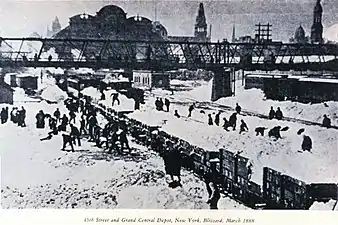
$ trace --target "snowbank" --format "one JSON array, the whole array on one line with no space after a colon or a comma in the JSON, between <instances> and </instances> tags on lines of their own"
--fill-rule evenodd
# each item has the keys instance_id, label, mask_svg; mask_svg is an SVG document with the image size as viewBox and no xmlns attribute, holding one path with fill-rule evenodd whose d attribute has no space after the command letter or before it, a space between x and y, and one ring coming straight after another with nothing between
<instances>
[{"instance_id":1,"label":"snowbank","mask_svg":"<svg viewBox=\"0 0 338 225\"><path fill-rule=\"evenodd\" d=\"M49 86L44 89L41 94L41 98L48 101L53 102L63 102L66 98L67 100L68 96L67 93L61 90L58 86L54 85L53 86Z\"/></svg>"},{"instance_id":2,"label":"snowbank","mask_svg":"<svg viewBox=\"0 0 338 225\"><path fill-rule=\"evenodd\" d=\"M64 74L64 70L60 68L55 68L50 67L46 68L46 70L53 74Z\"/></svg>"},{"instance_id":3,"label":"snowbank","mask_svg":"<svg viewBox=\"0 0 338 225\"><path fill-rule=\"evenodd\" d=\"M201 85L201 86L194 89L188 92L187 95L194 99L198 101L211 101L212 88L213 80L212 78L207 84Z\"/></svg>"},{"instance_id":4,"label":"snowbank","mask_svg":"<svg viewBox=\"0 0 338 225\"><path fill-rule=\"evenodd\" d=\"M309 210L333 210L337 211L338 209L338 207L336 205L336 200L330 200L330 201L326 203L320 202L314 202L310 208ZM335 206L335 210L334 208Z\"/></svg>"},{"instance_id":5,"label":"snowbank","mask_svg":"<svg viewBox=\"0 0 338 225\"><path fill-rule=\"evenodd\" d=\"M80 92L84 95L89 96L95 99L100 99L101 95L100 92L97 88L92 87L88 87L86 88L85 88Z\"/></svg>"},{"instance_id":6,"label":"snowbank","mask_svg":"<svg viewBox=\"0 0 338 225\"><path fill-rule=\"evenodd\" d=\"M305 104L297 102L286 101L282 101L266 100L263 91L255 88L246 90L237 82L236 95L237 96L224 98L219 99L216 103L233 107L235 107L236 103L239 103L242 109L251 111L263 114L268 114L272 105L275 109L279 106L283 112L284 116L299 119L322 123L324 113L325 114L328 115L334 125L338 125L338 102L334 102L332 101L324 103L314 104Z\"/></svg>"}]
</instances>

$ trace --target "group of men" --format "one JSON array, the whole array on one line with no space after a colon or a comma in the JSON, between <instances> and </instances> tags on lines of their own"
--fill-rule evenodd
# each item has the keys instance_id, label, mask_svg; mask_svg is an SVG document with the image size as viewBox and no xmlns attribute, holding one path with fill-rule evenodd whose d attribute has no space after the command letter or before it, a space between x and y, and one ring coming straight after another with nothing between
<instances>
[{"instance_id":1,"label":"group of men","mask_svg":"<svg viewBox=\"0 0 338 225\"><path fill-rule=\"evenodd\" d=\"M165 98L164 103L162 99L162 98L157 97L156 102L155 100L155 104L156 110L160 111L164 111L164 106L166 106L166 111L169 112L170 103L169 99Z\"/></svg>"},{"instance_id":2,"label":"group of men","mask_svg":"<svg viewBox=\"0 0 338 225\"><path fill-rule=\"evenodd\" d=\"M84 134L89 136L89 142L95 142L97 147L102 147L105 142L106 144L106 148L109 149L108 153L111 153L113 149L121 152L116 142L120 142L121 148L125 148L130 149L127 137L127 132L125 128L121 130L119 124L113 121L109 121L104 127L103 129L99 126L96 109L91 105L89 101L84 102L82 99L76 100L72 99L68 99L64 102L69 112L69 118L65 113L61 118L61 113L58 107L52 115L46 114L41 110L39 112L36 116L36 124L37 128L45 128L45 119L49 117L49 127L51 130L46 138L42 138L41 140L47 140L51 139L53 135L62 134L63 141L62 150L65 150L66 146L70 145L72 152L74 152L74 145L77 141L78 146L81 146L81 138ZM76 122L76 113L80 112L81 114L79 122L80 124L80 129L75 126Z\"/></svg>"},{"instance_id":3,"label":"group of men","mask_svg":"<svg viewBox=\"0 0 338 225\"><path fill-rule=\"evenodd\" d=\"M25 121L26 117L26 111L24 107L22 105L21 109L18 109L18 107L13 107L10 113L9 114L9 109L8 107L2 108L1 112L0 113L1 124L3 124L7 122L10 114L10 120L15 124L16 124L21 127L25 127L26 125Z\"/></svg>"}]
</instances>

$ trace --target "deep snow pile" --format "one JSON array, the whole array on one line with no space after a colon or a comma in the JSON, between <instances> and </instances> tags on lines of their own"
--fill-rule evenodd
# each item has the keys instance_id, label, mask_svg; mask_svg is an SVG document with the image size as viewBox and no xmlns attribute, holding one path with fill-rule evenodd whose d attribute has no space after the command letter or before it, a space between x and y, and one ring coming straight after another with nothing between
<instances>
[{"instance_id":1,"label":"deep snow pile","mask_svg":"<svg viewBox=\"0 0 338 225\"><path fill-rule=\"evenodd\" d=\"M96 88L92 87L88 87L84 88L81 92L83 95L92 97L94 99L100 99L101 93L100 95L100 91Z\"/></svg>"},{"instance_id":2,"label":"deep snow pile","mask_svg":"<svg viewBox=\"0 0 338 225\"><path fill-rule=\"evenodd\" d=\"M59 87L55 85L50 85L52 86L48 86L42 91L41 96L42 99L52 102L63 102L66 98L67 100L68 96L66 92L62 91Z\"/></svg>"},{"instance_id":3,"label":"deep snow pile","mask_svg":"<svg viewBox=\"0 0 338 225\"><path fill-rule=\"evenodd\" d=\"M27 128L18 127L10 122L0 125L0 142L2 146L0 150L1 164L1 202L3 208L108 208L167 209L207 209L208 205L205 202L207 198L207 193L204 183L190 172L182 171L182 188L170 189L167 182L167 178L164 173L163 160L155 153L141 146L130 143L133 148L133 153L122 156L104 153L102 149L96 148L94 144L83 139L81 147L75 146L75 153L60 151L62 142L60 136L55 136L50 140L41 142L39 139L46 136L49 129L35 129L35 115L41 108L46 113L53 113L56 108L60 108L62 114L67 113L63 104L52 105L42 102L40 103L29 103L23 104L27 111ZM219 205L220 209L246 209L245 207L225 197L220 200ZM102 118L98 121L104 122Z\"/></svg>"}]
</instances>

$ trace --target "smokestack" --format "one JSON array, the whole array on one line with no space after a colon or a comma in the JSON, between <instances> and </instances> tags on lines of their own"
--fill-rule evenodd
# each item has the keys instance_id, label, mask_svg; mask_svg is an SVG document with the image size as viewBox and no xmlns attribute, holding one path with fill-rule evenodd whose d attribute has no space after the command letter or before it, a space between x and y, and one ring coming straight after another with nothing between
<instances>
[{"instance_id":1,"label":"smokestack","mask_svg":"<svg viewBox=\"0 0 338 225\"><path fill-rule=\"evenodd\" d=\"M212 28L212 24L210 24L209 29L209 37L211 41L211 36Z\"/></svg>"}]
</instances>

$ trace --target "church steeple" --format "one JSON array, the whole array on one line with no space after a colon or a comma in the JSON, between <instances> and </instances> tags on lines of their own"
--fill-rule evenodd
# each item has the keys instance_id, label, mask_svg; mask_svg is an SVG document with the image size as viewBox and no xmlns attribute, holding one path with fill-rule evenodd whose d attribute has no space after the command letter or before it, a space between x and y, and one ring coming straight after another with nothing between
<instances>
[{"instance_id":1,"label":"church steeple","mask_svg":"<svg viewBox=\"0 0 338 225\"><path fill-rule=\"evenodd\" d=\"M320 2L321 2L321 0L317 0L315 7L314 6L314 11L313 24L311 28L311 42L314 43L322 43L323 41L323 32L322 17L323 9Z\"/></svg>"},{"instance_id":2,"label":"church steeple","mask_svg":"<svg viewBox=\"0 0 338 225\"><path fill-rule=\"evenodd\" d=\"M54 21L52 23L52 31L54 34L58 33L61 29L61 27L58 17L56 17Z\"/></svg>"},{"instance_id":3,"label":"church steeple","mask_svg":"<svg viewBox=\"0 0 338 225\"><path fill-rule=\"evenodd\" d=\"M206 40L207 36L207 26L203 3L200 3L198 13L196 18L195 29L195 33L194 31L195 37L196 37L202 40Z\"/></svg>"},{"instance_id":4,"label":"church steeple","mask_svg":"<svg viewBox=\"0 0 338 225\"><path fill-rule=\"evenodd\" d=\"M232 38L232 43L235 43L236 41L236 36L235 29L235 25L233 25Z\"/></svg>"}]
</instances>

